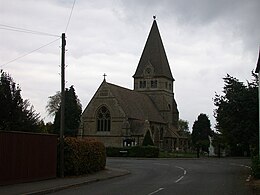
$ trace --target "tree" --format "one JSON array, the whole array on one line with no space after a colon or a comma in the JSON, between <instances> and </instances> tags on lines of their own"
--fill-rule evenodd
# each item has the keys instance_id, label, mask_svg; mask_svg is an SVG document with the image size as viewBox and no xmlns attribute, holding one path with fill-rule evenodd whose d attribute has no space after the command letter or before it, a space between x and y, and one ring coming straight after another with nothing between
<instances>
[{"instance_id":1,"label":"tree","mask_svg":"<svg viewBox=\"0 0 260 195\"><path fill-rule=\"evenodd\" d=\"M227 74L226 78L223 78L224 82L223 95L216 94L214 100L214 104L217 108L214 112L217 124L216 125L217 130L223 137L224 144L228 145L230 149L231 155L241 155L250 154L250 148L257 148L258 138L258 104L257 75L252 73L253 78L251 82L247 81L246 85L238 80L238 79Z\"/></svg>"},{"instance_id":2,"label":"tree","mask_svg":"<svg viewBox=\"0 0 260 195\"><path fill-rule=\"evenodd\" d=\"M184 132L184 131L188 132L189 130L189 125L188 121L181 119L180 118L178 122L179 130Z\"/></svg>"},{"instance_id":3,"label":"tree","mask_svg":"<svg viewBox=\"0 0 260 195\"><path fill-rule=\"evenodd\" d=\"M39 132L40 130L39 126L40 120L40 115L34 109L32 105L30 105L29 100L23 100L21 96L21 90L19 86L17 86L12 77L7 73L2 70L1 69L0 86L0 105L1 109L0 116L0 130L13 131L24 131Z\"/></svg>"},{"instance_id":4,"label":"tree","mask_svg":"<svg viewBox=\"0 0 260 195\"><path fill-rule=\"evenodd\" d=\"M68 90L66 87L65 94L65 124L64 135L67 136L75 136L77 135L77 131L80 123L80 119L82 110L82 107L78 98L75 92L75 90L73 86L71 86ZM54 133L59 134L60 128L60 123L61 109L60 106L58 110L55 114L54 125Z\"/></svg>"},{"instance_id":5,"label":"tree","mask_svg":"<svg viewBox=\"0 0 260 195\"><path fill-rule=\"evenodd\" d=\"M145 146L154 146L154 142L153 141L149 130L148 130L145 135L142 145Z\"/></svg>"},{"instance_id":6,"label":"tree","mask_svg":"<svg viewBox=\"0 0 260 195\"><path fill-rule=\"evenodd\" d=\"M198 117L198 118L194 123L192 129L193 129L192 134L192 142L195 147L196 147L197 153L197 157L199 157L199 154L201 150L208 153L209 152L208 150L210 143L209 136L213 135L212 134L210 121L207 115L201 113Z\"/></svg>"},{"instance_id":7,"label":"tree","mask_svg":"<svg viewBox=\"0 0 260 195\"><path fill-rule=\"evenodd\" d=\"M49 98L46 108L46 110L50 116L55 116L56 112L58 112L59 108L60 108L61 98L61 94L58 90L55 95L51 96L49 96Z\"/></svg>"}]
</instances>

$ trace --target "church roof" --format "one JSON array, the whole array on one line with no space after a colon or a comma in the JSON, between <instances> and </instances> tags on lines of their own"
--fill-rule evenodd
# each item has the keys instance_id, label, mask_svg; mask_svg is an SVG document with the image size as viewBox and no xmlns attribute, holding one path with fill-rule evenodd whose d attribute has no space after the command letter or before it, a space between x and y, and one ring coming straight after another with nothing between
<instances>
[{"instance_id":1,"label":"church roof","mask_svg":"<svg viewBox=\"0 0 260 195\"><path fill-rule=\"evenodd\" d=\"M152 65L154 69L154 76L157 77L165 77L174 80L170 68L167 58L159 31L156 20L154 20L149 34L142 54L135 73L133 76L135 78L141 77L143 76L143 72L148 64Z\"/></svg>"},{"instance_id":2,"label":"church roof","mask_svg":"<svg viewBox=\"0 0 260 195\"><path fill-rule=\"evenodd\" d=\"M160 123L165 123L164 119L162 117L151 100L147 95L141 93L125 88L109 83L107 83L108 86L113 96L117 99L120 106L121 106L128 118L136 119L141 120L147 120Z\"/></svg>"}]
</instances>

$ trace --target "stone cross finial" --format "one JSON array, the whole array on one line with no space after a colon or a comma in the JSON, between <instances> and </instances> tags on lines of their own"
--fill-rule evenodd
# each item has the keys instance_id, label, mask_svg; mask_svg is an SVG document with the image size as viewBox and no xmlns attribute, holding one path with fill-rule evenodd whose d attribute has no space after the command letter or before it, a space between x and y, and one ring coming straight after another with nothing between
<instances>
[{"instance_id":1,"label":"stone cross finial","mask_svg":"<svg viewBox=\"0 0 260 195\"><path fill-rule=\"evenodd\" d=\"M104 81L105 80L107 79L105 77L108 76L104 73L103 78L104 76Z\"/></svg>"}]
</instances>

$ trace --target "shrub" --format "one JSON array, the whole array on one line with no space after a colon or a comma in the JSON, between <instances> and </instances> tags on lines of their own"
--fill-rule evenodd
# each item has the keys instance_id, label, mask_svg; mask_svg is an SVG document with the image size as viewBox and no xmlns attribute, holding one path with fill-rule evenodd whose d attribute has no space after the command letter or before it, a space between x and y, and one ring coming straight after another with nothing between
<instances>
[{"instance_id":1,"label":"shrub","mask_svg":"<svg viewBox=\"0 0 260 195\"><path fill-rule=\"evenodd\" d=\"M69 137L68 137L64 139L64 175L81 175L90 173L98 171L104 169L106 164L106 151L104 145L100 142L93 140L80 139Z\"/></svg>"},{"instance_id":2,"label":"shrub","mask_svg":"<svg viewBox=\"0 0 260 195\"><path fill-rule=\"evenodd\" d=\"M260 177L260 163L259 156L255 156L253 157L252 158L252 166L251 164L252 171L252 175L257 179L259 179Z\"/></svg>"},{"instance_id":3,"label":"shrub","mask_svg":"<svg viewBox=\"0 0 260 195\"><path fill-rule=\"evenodd\" d=\"M154 146L134 146L132 147L110 147L106 148L107 154L107 156L112 157L140 157L157 158L159 155L159 148Z\"/></svg>"},{"instance_id":4,"label":"shrub","mask_svg":"<svg viewBox=\"0 0 260 195\"><path fill-rule=\"evenodd\" d=\"M154 146L154 142L153 141L149 130L148 130L145 135L142 145L143 146Z\"/></svg>"}]
</instances>

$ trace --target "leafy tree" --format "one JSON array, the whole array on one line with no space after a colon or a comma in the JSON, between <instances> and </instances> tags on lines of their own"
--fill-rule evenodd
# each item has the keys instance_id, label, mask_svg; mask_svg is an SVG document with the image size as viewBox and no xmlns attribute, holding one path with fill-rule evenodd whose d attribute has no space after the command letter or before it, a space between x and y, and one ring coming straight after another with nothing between
<instances>
[{"instance_id":1,"label":"leafy tree","mask_svg":"<svg viewBox=\"0 0 260 195\"><path fill-rule=\"evenodd\" d=\"M149 130L148 130L145 135L143 142L143 144L141 145L146 146L154 146L154 142L153 141Z\"/></svg>"},{"instance_id":2,"label":"leafy tree","mask_svg":"<svg viewBox=\"0 0 260 195\"><path fill-rule=\"evenodd\" d=\"M238 79L227 74L227 75L224 79L223 95L216 94L214 100L214 104L217 108L214 112L217 124L216 126L217 130L223 137L222 139L224 143L228 145L230 149L231 155L239 155L250 154L250 148L257 148L258 138L258 103L257 76L253 72L252 75L253 77L252 82L248 82L245 84L239 81Z\"/></svg>"},{"instance_id":3,"label":"leafy tree","mask_svg":"<svg viewBox=\"0 0 260 195\"><path fill-rule=\"evenodd\" d=\"M77 135L77 131L80 123L80 119L82 110L82 107L78 98L75 92L75 90L73 86L71 86L68 90L66 87L65 94L65 124L64 135L67 136L75 136ZM54 133L59 134L60 130L60 123L61 109L59 106L59 108L55 115L54 124Z\"/></svg>"},{"instance_id":4,"label":"leafy tree","mask_svg":"<svg viewBox=\"0 0 260 195\"><path fill-rule=\"evenodd\" d=\"M58 90L55 95L51 96L49 96L49 98L46 108L47 111L50 116L55 116L56 112L58 112L59 108L60 108L61 98L61 94Z\"/></svg>"},{"instance_id":5,"label":"leafy tree","mask_svg":"<svg viewBox=\"0 0 260 195\"><path fill-rule=\"evenodd\" d=\"M189 127L189 122L185 120L181 119L180 118L178 122L178 126L179 132L177 132L183 136L187 136L188 137L190 136Z\"/></svg>"},{"instance_id":6,"label":"leafy tree","mask_svg":"<svg viewBox=\"0 0 260 195\"><path fill-rule=\"evenodd\" d=\"M14 82L12 77L7 73L1 70L0 82L0 106L1 110L0 115L0 130L13 131L25 131L40 132L39 124L40 122L40 117L38 112L37 114L33 107L28 100L23 100L21 96L21 90L19 86Z\"/></svg>"},{"instance_id":7,"label":"leafy tree","mask_svg":"<svg viewBox=\"0 0 260 195\"><path fill-rule=\"evenodd\" d=\"M196 147L197 153L197 157L199 157L199 154L201 150L208 153L209 152L208 150L210 143L209 136L213 135L212 134L210 121L207 115L201 113L198 117L198 118L194 123L192 129L193 129L192 134L192 142L195 147Z\"/></svg>"},{"instance_id":8,"label":"leafy tree","mask_svg":"<svg viewBox=\"0 0 260 195\"><path fill-rule=\"evenodd\" d=\"M187 125L189 125L188 121L181 119L179 119L178 126L179 126L179 130L184 131L189 131L189 126Z\"/></svg>"}]
</instances>

